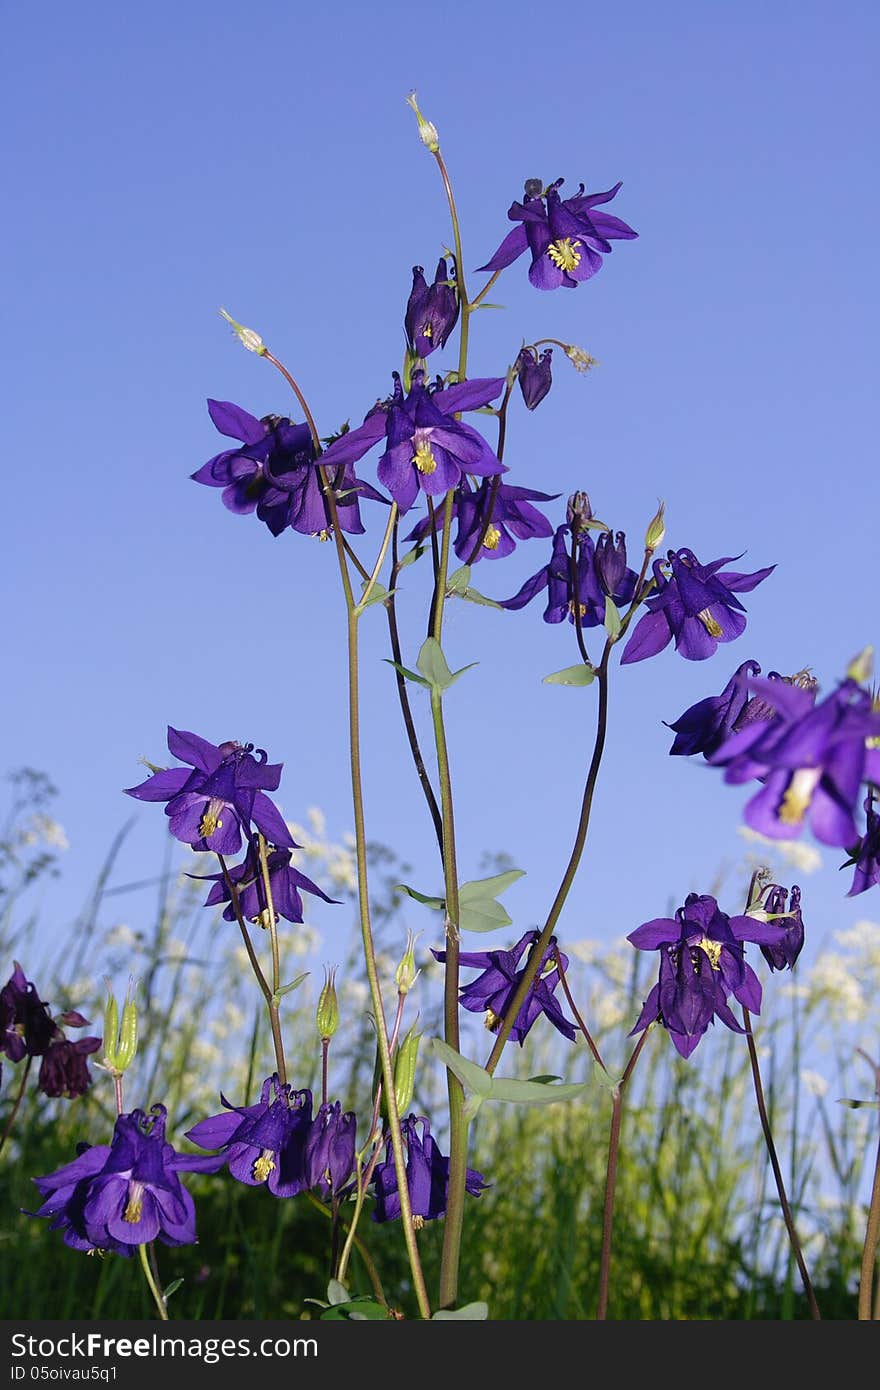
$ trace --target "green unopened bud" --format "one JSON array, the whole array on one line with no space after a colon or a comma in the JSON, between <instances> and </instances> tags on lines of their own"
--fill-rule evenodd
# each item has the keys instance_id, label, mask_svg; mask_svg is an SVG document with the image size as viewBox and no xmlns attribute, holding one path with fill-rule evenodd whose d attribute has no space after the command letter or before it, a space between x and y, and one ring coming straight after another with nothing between
<instances>
[{"instance_id":1,"label":"green unopened bud","mask_svg":"<svg viewBox=\"0 0 880 1390\"><path fill-rule=\"evenodd\" d=\"M120 1025L118 1004L108 981L108 995L104 1019L104 1052L103 1065L113 1076L121 1076L131 1064L137 1052L138 1034L137 1008L133 995L135 984L130 980L122 1012Z\"/></svg>"},{"instance_id":2,"label":"green unopened bud","mask_svg":"<svg viewBox=\"0 0 880 1390\"><path fill-rule=\"evenodd\" d=\"M415 935L408 928L406 948L395 974L395 980L399 994L404 995L408 993L421 972L415 968L415 944L420 933Z\"/></svg>"},{"instance_id":3,"label":"green unopened bud","mask_svg":"<svg viewBox=\"0 0 880 1390\"><path fill-rule=\"evenodd\" d=\"M396 1057L394 1078L395 1082L395 1096L398 1114L405 1114L411 1104L414 1094L417 1059L422 1034L415 1031L416 1025L412 1025L401 1043Z\"/></svg>"},{"instance_id":4,"label":"green unopened bud","mask_svg":"<svg viewBox=\"0 0 880 1390\"><path fill-rule=\"evenodd\" d=\"M233 319L225 309L221 308L218 313L229 323L241 343L246 349L259 355L265 355L267 351L262 339L255 331L240 324Z\"/></svg>"},{"instance_id":5,"label":"green unopened bud","mask_svg":"<svg viewBox=\"0 0 880 1390\"><path fill-rule=\"evenodd\" d=\"M650 554L657 550L664 540L666 532L664 517L665 511L665 502L659 501L658 509L647 528L645 538L645 550Z\"/></svg>"},{"instance_id":6,"label":"green unopened bud","mask_svg":"<svg viewBox=\"0 0 880 1390\"><path fill-rule=\"evenodd\" d=\"M581 348L573 344L569 344L564 346L564 351L569 360L578 372L585 373L598 364L598 360Z\"/></svg>"},{"instance_id":7,"label":"green unopened bud","mask_svg":"<svg viewBox=\"0 0 880 1390\"><path fill-rule=\"evenodd\" d=\"M873 673L874 657L874 646L868 645L850 662L846 673L848 678L860 684L867 684L871 679Z\"/></svg>"},{"instance_id":8,"label":"green unopened bud","mask_svg":"<svg viewBox=\"0 0 880 1390\"><path fill-rule=\"evenodd\" d=\"M339 1022L339 1011L338 1000L335 986L336 966L331 968L325 967L325 982L320 995L316 1012L316 1024L319 1036L323 1040L332 1038L338 1028Z\"/></svg>"},{"instance_id":9,"label":"green unopened bud","mask_svg":"<svg viewBox=\"0 0 880 1390\"><path fill-rule=\"evenodd\" d=\"M411 108L417 117L420 140L432 154L437 154L439 150L439 135L435 125L423 117L417 104L416 94L414 90L406 96L407 103Z\"/></svg>"}]
</instances>

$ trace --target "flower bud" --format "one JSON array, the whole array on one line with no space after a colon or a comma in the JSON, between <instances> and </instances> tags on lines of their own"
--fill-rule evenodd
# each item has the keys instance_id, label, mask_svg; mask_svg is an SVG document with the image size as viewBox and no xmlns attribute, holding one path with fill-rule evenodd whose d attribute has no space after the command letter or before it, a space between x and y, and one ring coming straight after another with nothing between
<instances>
[{"instance_id":1,"label":"flower bud","mask_svg":"<svg viewBox=\"0 0 880 1390\"><path fill-rule=\"evenodd\" d=\"M259 355L265 355L267 351L262 339L255 331L236 322L222 307L219 312L224 319L229 323L241 343L246 349Z\"/></svg>"},{"instance_id":2,"label":"flower bud","mask_svg":"<svg viewBox=\"0 0 880 1390\"><path fill-rule=\"evenodd\" d=\"M417 117L420 140L432 154L437 154L439 150L439 136L436 126L431 122L425 119L418 108L415 91L408 93L406 99L407 103L411 108Z\"/></svg>"},{"instance_id":3,"label":"flower bud","mask_svg":"<svg viewBox=\"0 0 880 1390\"><path fill-rule=\"evenodd\" d=\"M406 946L404 954L396 970L395 979L399 994L406 995L412 987L421 972L416 969L414 948L419 934L414 935L408 928Z\"/></svg>"},{"instance_id":4,"label":"flower bud","mask_svg":"<svg viewBox=\"0 0 880 1390\"><path fill-rule=\"evenodd\" d=\"M316 1012L316 1024L318 1033L322 1040L330 1040L338 1029L339 1021L339 1006L335 986L336 966L331 968L324 967L325 981L319 999Z\"/></svg>"},{"instance_id":5,"label":"flower bud","mask_svg":"<svg viewBox=\"0 0 880 1390\"><path fill-rule=\"evenodd\" d=\"M569 360L578 372L586 374L592 367L598 364L598 360L593 357L583 349L573 344L569 344L564 347L565 353Z\"/></svg>"},{"instance_id":6,"label":"flower bud","mask_svg":"<svg viewBox=\"0 0 880 1390\"><path fill-rule=\"evenodd\" d=\"M664 517L665 511L665 502L659 501L658 509L647 528L645 538L645 549L647 553L651 554L659 548L663 541L666 533Z\"/></svg>"},{"instance_id":7,"label":"flower bud","mask_svg":"<svg viewBox=\"0 0 880 1390\"><path fill-rule=\"evenodd\" d=\"M552 348L547 348L539 356L535 347L525 347L519 353L516 363L518 381L526 408L532 412L548 393L552 384L551 369Z\"/></svg>"},{"instance_id":8,"label":"flower bud","mask_svg":"<svg viewBox=\"0 0 880 1390\"><path fill-rule=\"evenodd\" d=\"M398 1114L405 1114L411 1105L414 1092L417 1061L420 1042L423 1035L415 1031L416 1025L412 1025L401 1043L396 1057L394 1078L395 1084L395 1095Z\"/></svg>"},{"instance_id":9,"label":"flower bud","mask_svg":"<svg viewBox=\"0 0 880 1390\"><path fill-rule=\"evenodd\" d=\"M872 678L874 650L872 645L868 645L849 663L846 674L849 679L861 684L867 684Z\"/></svg>"},{"instance_id":10,"label":"flower bud","mask_svg":"<svg viewBox=\"0 0 880 1390\"><path fill-rule=\"evenodd\" d=\"M570 496L567 503L566 520L575 535L588 529L588 524L593 516L590 500L586 492L578 491Z\"/></svg>"}]
</instances>

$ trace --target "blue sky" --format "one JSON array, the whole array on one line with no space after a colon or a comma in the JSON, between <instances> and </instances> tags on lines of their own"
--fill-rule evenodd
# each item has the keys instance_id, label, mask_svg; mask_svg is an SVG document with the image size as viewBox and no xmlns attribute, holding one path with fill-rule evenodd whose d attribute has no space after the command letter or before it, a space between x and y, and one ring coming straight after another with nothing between
<instances>
[{"instance_id":1,"label":"blue sky","mask_svg":"<svg viewBox=\"0 0 880 1390\"><path fill-rule=\"evenodd\" d=\"M508 452L512 482L564 494L586 487L599 514L627 532L634 555L658 497L666 498L670 545L690 545L702 560L747 551L741 568L779 567L750 597L747 635L703 664L672 653L614 674L609 745L586 859L561 934L616 937L707 884L743 851L736 831L745 794L702 766L668 758L667 720L722 685L745 657L785 672L809 664L828 686L860 647L876 639L876 447L877 7L868 3L632 3L609 14L566 5L555 14L520 3L334 5L194 3L133 9L99 1L87 6L16 7L5 16L5 174L7 515L3 551L7 669L3 692L7 768L36 765L54 778L71 848L44 905L59 927L80 903L114 832L133 810L138 817L119 872L130 879L159 866L162 810L132 804L119 791L139 779L138 755L162 762L165 725L254 741L286 764L280 802L292 819L319 804L336 834L350 828L342 609L332 548L234 516L188 476L221 447L204 409L207 396L236 401L257 415L294 411L283 381L264 363L241 351L216 314L221 303L258 331L301 380L324 434L362 417L399 365L411 265L431 266L450 235L442 190L403 98L412 87L439 130L458 195L470 278L508 229L506 211L527 176L622 189L611 209L639 229L639 241L617 244L597 277L572 293L532 291L519 261L492 292L507 308L477 316L470 370L499 375L523 341L549 335L583 345L602 365L581 379L557 353L553 392L534 415L513 411ZM513 614L451 604L445 644L452 666L480 663L448 696L462 877L477 876L483 851L506 851L528 874L507 896L518 933L542 918L568 855L592 733L595 692L545 687L540 677L575 660L571 630L543 625L538 604ZM367 814L370 837L396 846L428 892L441 883L431 833L400 730L380 611L363 621ZM831 868L804 887L805 918L818 937L877 910ZM542 541L473 576L485 593L508 597L548 556ZM411 661L423 626L424 576L416 566L399 598Z\"/></svg>"}]
</instances>

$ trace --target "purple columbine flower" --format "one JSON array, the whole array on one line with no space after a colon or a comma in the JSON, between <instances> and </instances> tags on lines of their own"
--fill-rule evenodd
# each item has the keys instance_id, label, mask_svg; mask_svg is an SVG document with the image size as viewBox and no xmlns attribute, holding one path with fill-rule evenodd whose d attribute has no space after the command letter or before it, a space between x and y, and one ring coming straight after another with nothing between
<instances>
[{"instance_id":1,"label":"purple columbine flower","mask_svg":"<svg viewBox=\"0 0 880 1390\"><path fill-rule=\"evenodd\" d=\"M39 1075L38 1087L46 1096L73 1099L84 1095L92 1081L86 1058L101 1047L101 1039L97 1037L86 1037L73 1042L60 1034L43 1055Z\"/></svg>"},{"instance_id":2,"label":"purple columbine flower","mask_svg":"<svg viewBox=\"0 0 880 1390\"><path fill-rule=\"evenodd\" d=\"M689 660L702 660L712 655L720 642L729 642L742 634L746 624L745 610L734 593L752 590L772 573L774 565L750 574L722 570L734 557L725 557L703 566L690 549L668 551L666 574L662 560L655 560L652 567L657 589L646 601L647 611L635 626L621 657L621 664L632 663L656 655L674 638L676 651Z\"/></svg>"},{"instance_id":3,"label":"purple columbine flower","mask_svg":"<svg viewBox=\"0 0 880 1390\"><path fill-rule=\"evenodd\" d=\"M252 744L243 745L231 740L217 746L193 733L168 727L168 750L189 767L158 770L142 784L124 791L142 801L165 801L171 834L196 849L227 855L239 852L243 831L246 837L251 823L277 847L295 848L295 842L275 805L265 793L279 786L282 765L268 765L266 751L259 749L255 758Z\"/></svg>"},{"instance_id":4,"label":"purple columbine flower","mask_svg":"<svg viewBox=\"0 0 880 1390\"><path fill-rule=\"evenodd\" d=\"M264 1081L259 1102L249 1107L234 1107L221 1093L221 1101L226 1111L200 1121L185 1136L203 1148L220 1149L219 1161L227 1163L230 1174L240 1182L253 1186L264 1185L277 1198L293 1196L309 1187L305 1165L306 1148L312 1126L312 1092L307 1089L294 1092L289 1084L282 1085L277 1073Z\"/></svg>"},{"instance_id":5,"label":"purple columbine flower","mask_svg":"<svg viewBox=\"0 0 880 1390\"><path fill-rule=\"evenodd\" d=\"M552 348L547 348L539 355L535 347L524 347L520 352L516 361L517 378L526 408L532 412L549 392L552 382L551 368Z\"/></svg>"},{"instance_id":6,"label":"purple columbine flower","mask_svg":"<svg viewBox=\"0 0 880 1390\"><path fill-rule=\"evenodd\" d=\"M468 1011L486 1014L486 1027L493 1031L499 1028L524 975L527 961L518 969L526 949L538 940L540 932L533 930L525 933L511 950L493 950L485 952L462 952L459 957L460 966L481 969L482 973L460 990L459 1004ZM510 1037L522 1046L526 1036L539 1016L543 1013L557 1030L571 1042L576 1039L576 1029L564 1016L553 994L560 982L559 966L556 961L556 937L551 937L543 956L538 973L511 1029ZM437 961L446 961L446 951L431 950ZM563 971L568 968L568 957L560 952Z\"/></svg>"},{"instance_id":7,"label":"purple columbine flower","mask_svg":"<svg viewBox=\"0 0 880 1390\"><path fill-rule=\"evenodd\" d=\"M580 625L585 628L598 626L604 622L606 595L618 606L628 603L633 596L637 575L626 566L625 544L622 532L618 532L615 562L622 557L622 566L609 564L604 572L607 579L612 577L617 586L609 595L595 564L596 548L591 537L586 531L579 531L572 543L577 547L574 561L569 550L569 538L572 534L572 526L566 523L556 529L550 562L527 580L512 598L500 601L502 607L513 610L522 608L544 589L548 589L548 600L543 616L545 622L558 623L567 617L575 623L575 604L579 607Z\"/></svg>"},{"instance_id":8,"label":"purple columbine flower","mask_svg":"<svg viewBox=\"0 0 880 1390\"><path fill-rule=\"evenodd\" d=\"M748 825L771 838L791 839L799 837L808 821L816 839L831 846L849 847L859 838L854 816L862 781L880 781L880 749L867 746L880 735L880 714L872 711L871 696L852 680L843 681L827 698L815 704L815 685L753 679L748 686L776 715L768 721L756 721L731 734L711 757L712 764L725 765L725 781L738 784L757 777L764 787L746 803L743 816Z\"/></svg>"},{"instance_id":9,"label":"purple columbine flower","mask_svg":"<svg viewBox=\"0 0 880 1390\"><path fill-rule=\"evenodd\" d=\"M475 563L482 558L496 559L505 557L514 551L517 540L551 536L553 532L550 522L532 503L555 500L558 494L550 495L534 490L486 480L474 491L469 479L464 477L456 489L452 510L458 524L453 547L458 558L466 563ZM424 541L431 533L431 518L426 516L406 537L407 541ZM442 530L445 518L444 512L435 512L435 525ZM472 560L472 553L480 537L484 537L479 550Z\"/></svg>"},{"instance_id":10,"label":"purple columbine flower","mask_svg":"<svg viewBox=\"0 0 880 1390\"><path fill-rule=\"evenodd\" d=\"M427 358L435 349L444 347L455 326L459 315L459 303L453 279L451 284L446 258L439 259L433 284L429 287L425 280L423 266L413 266L413 284L406 310L404 324L409 348L420 358Z\"/></svg>"},{"instance_id":11,"label":"purple columbine flower","mask_svg":"<svg viewBox=\"0 0 880 1390\"><path fill-rule=\"evenodd\" d=\"M405 397L399 375L394 373L394 392L389 401L371 409L362 425L342 435L330 445L321 460L329 470L353 464L384 437L386 447L378 464L378 480L391 492L402 514L409 510L421 490L431 497L442 495L457 486L465 474L492 476L508 471L479 433L456 418L457 412L478 409L497 397L505 386L504 378L474 379L444 388L442 384L426 385L424 371L414 371L410 392Z\"/></svg>"},{"instance_id":12,"label":"purple columbine flower","mask_svg":"<svg viewBox=\"0 0 880 1390\"><path fill-rule=\"evenodd\" d=\"M293 867L291 850L272 850L266 857L275 915L294 923L301 923L305 919L301 891L316 895L328 903L335 904L340 900L332 900L313 881ZM247 854L242 863L228 870L228 876L237 888L242 917L268 927L268 907L258 850L252 840L248 846ZM222 872L217 874L189 876L213 881L214 885L205 901L205 907L227 902L223 915L225 921L237 921L231 895Z\"/></svg>"},{"instance_id":13,"label":"purple columbine flower","mask_svg":"<svg viewBox=\"0 0 880 1390\"><path fill-rule=\"evenodd\" d=\"M446 1213L449 1175L449 1157L443 1156L431 1134L428 1119L411 1114L401 1121L401 1129L407 1150L406 1175L412 1213L417 1226L442 1216ZM372 1215L374 1221L381 1222L398 1219L401 1214L399 1190L391 1142L387 1137L385 1162L377 1164L374 1173L375 1206ZM466 1172L466 1191L473 1196L479 1196L487 1185L482 1174L469 1168Z\"/></svg>"},{"instance_id":14,"label":"purple columbine flower","mask_svg":"<svg viewBox=\"0 0 880 1390\"><path fill-rule=\"evenodd\" d=\"M27 979L20 964L15 960L13 974L0 991L0 1054L5 1054L14 1064L26 1056L40 1056L44 1054L59 1030L50 1015L48 1005L40 999L36 986Z\"/></svg>"},{"instance_id":15,"label":"purple columbine flower","mask_svg":"<svg viewBox=\"0 0 880 1390\"><path fill-rule=\"evenodd\" d=\"M300 533L326 537L329 526L313 440L308 426L274 414L258 419L233 403L209 400L207 409L219 432L243 441L243 448L221 452L190 476L204 485L222 488L222 502L233 513L248 514L254 511L276 537L289 527ZM377 491L356 477L350 465L331 478L341 530L360 535L364 530L358 504L359 497L384 501Z\"/></svg>"},{"instance_id":16,"label":"purple columbine flower","mask_svg":"<svg viewBox=\"0 0 880 1390\"><path fill-rule=\"evenodd\" d=\"M668 1031L679 1054L688 1058L715 1017L735 1032L745 1032L726 1003L731 994L755 1015L760 1012L762 993L759 980L744 958L743 941L772 946L784 939L783 928L745 916L728 917L720 909L714 896L691 893L673 919L656 919L641 925L626 938L638 949L661 951L658 983L652 988L630 1036L659 1021Z\"/></svg>"},{"instance_id":17,"label":"purple columbine flower","mask_svg":"<svg viewBox=\"0 0 880 1390\"><path fill-rule=\"evenodd\" d=\"M632 239L639 234L617 217L593 210L599 205L611 201L622 186L620 181L609 191L585 195L583 183L575 196L562 201L558 191L564 180L559 178L545 190L541 180L531 179L526 182L523 203L514 202L508 210L509 220L519 223L504 239L488 262L477 270L495 272L509 265L528 249L531 255L529 278L535 288L550 290L563 286L573 288L596 273L602 264L602 255L612 252L611 240Z\"/></svg>"},{"instance_id":18,"label":"purple columbine flower","mask_svg":"<svg viewBox=\"0 0 880 1390\"><path fill-rule=\"evenodd\" d=\"M51 1229L63 1229L65 1243L74 1249L114 1251L129 1258L136 1247L158 1239L170 1247L196 1242L195 1209L191 1196L182 1185L178 1175L180 1171L215 1172L220 1165L216 1158L181 1155L165 1139L166 1109L156 1104L148 1114L140 1109L118 1116L110 1145L81 1146L78 1158L48 1176L33 1179L45 1201L35 1216L51 1218Z\"/></svg>"},{"instance_id":19,"label":"purple columbine flower","mask_svg":"<svg viewBox=\"0 0 880 1390\"><path fill-rule=\"evenodd\" d=\"M356 1145L356 1118L353 1112L343 1112L339 1101L319 1107L306 1141L304 1155L305 1185L314 1190L324 1199L341 1195L354 1174Z\"/></svg>"},{"instance_id":20,"label":"purple columbine flower","mask_svg":"<svg viewBox=\"0 0 880 1390\"><path fill-rule=\"evenodd\" d=\"M866 831L851 852L851 857L842 867L855 866L854 878L848 896L855 896L880 882L880 814L874 810L874 792L870 791L864 802L864 808L867 818Z\"/></svg>"},{"instance_id":21,"label":"purple columbine flower","mask_svg":"<svg viewBox=\"0 0 880 1390\"><path fill-rule=\"evenodd\" d=\"M760 675L761 669L757 662L748 659L739 666L719 696L705 698L689 708L674 722L667 725L676 735L669 754L688 756L700 753L707 759L718 750L729 734L738 727L750 702L748 686L748 678Z\"/></svg>"},{"instance_id":22,"label":"purple columbine flower","mask_svg":"<svg viewBox=\"0 0 880 1390\"><path fill-rule=\"evenodd\" d=\"M782 930L783 936L778 942L761 944L760 950L772 971L792 969L804 945L805 932L800 903L801 891L798 885L793 885L790 891L790 902L787 907L788 891L780 885L770 884L763 895L763 906L758 910Z\"/></svg>"}]
</instances>

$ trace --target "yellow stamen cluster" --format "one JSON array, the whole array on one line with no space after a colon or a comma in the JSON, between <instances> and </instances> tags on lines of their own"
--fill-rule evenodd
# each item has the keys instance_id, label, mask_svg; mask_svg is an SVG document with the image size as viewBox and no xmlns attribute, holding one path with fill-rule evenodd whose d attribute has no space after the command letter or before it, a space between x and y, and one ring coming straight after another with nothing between
<instances>
[{"instance_id":1,"label":"yellow stamen cluster","mask_svg":"<svg viewBox=\"0 0 880 1390\"><path fill-rule=\"evenodd\" d=\"M199 827L200 836L207 839L223 826L221 816L224 804L213 797L209 802L202 817Z\"/></svg>"},{"instance_id":2,"label":"yellow stamen cluster","mask_svg":"<svg viewBox=\"0 0 880 1390\"><path fill-rule=\"evenodd\" d=\"M494 1032L498 1031L502 1020L490 1009L485 1012L484 1025L487 1030Z\"/></svg>"},{"instance_id":3,"label":"yellow stamen cluster","mask_svg":"<svg viewBox=\"0 0 880 1390\"><path fill-rule=\"evenodd\" d=\"M321 543L327 542L330 538L330 530L325 528L315 533L312 533L313 538L318 539Z\"/></svg>"},{"instance_id":4,"label":"yellow stamen cluster","mask_svg":"<svg viewBox=\"0 0 880 1390\"><path fill-rule=\"evenodd\" d=\"M587 607L585 603L581 602L578 604L579 612L579 616L583 619L586 615L587 611ZM570 600L568 605L569 611L573 617L575 614L575 607L574 600Z\"/></svg>"},{"instance_id":5,"label":"yellow stamen cluster","mask_svg":"<svg viewBox=\"0 0 880 1390\"><path fill-rule=\"evenodd\" d=\"M428 475L433 474L437 467L437 463L429 444L425 442L418 445L412 459L412 462L420 473Z\"/></svg>"},{"instance_id":6,"label":"yellow stamen cluster","mask_svg":"<svg viewBox=\"0 0 880 1390\"><path fill-rule=\"evenodd\" d=\"M140 1222L143 1210L144 1187L140 1182L130 1182L128 1192L128 1198L123 1215L123 1221L129 1224L136 1224Z\"/></svg>"},{"instance_id":7,"label":"yellow stamen cluster","mask_svg":"<svg viewBox=\"0 0 880 1390\"><path fill-rule=\"evenodd\" d=\"M253 1169L254 1177L260 1182L266 1181L276 1166L272 1153L268 1150L263 1150L258 1159L254 1162Z\"/></svg>"},{"instance_id":8,"label":"yellow stamen cluster","mask_svg":"<svg viewBox=\"0 0 880 1390\"><path fill-rule=\"evenodd\" d=\"M798 769L794 774L784 794L778 815L779 821L787 825L801 825L811 802L814 791L821 777L821 769Z\"/></svg>"},{"instance_id":9,"label":"yellow stamen cluster","mask_svg":"<svg viewBox=\"0 0 880 1390\"><path fill-rule=\"evenodd\" d=\"M497 549L501 538L501 532L498 528L491 524L487 527L483 542L484 549L492 550Z\"/></svg>"},{"instance_id":10,"label":"yellow stamen cluster","mask_svg":"<svg viewBox=\"0 0 880 1390\"><path fill-rule=\"evenodd\" d=\"M569 238L555 240L547 249L547 254L556 266L565 272L571 271L579 265L582 256L578 249L581 245L580 241Z\"/></svg>"},{"instance_id":11,"label":"yellow stamen cluster","mask_svg":"<svg viewBox=\"0 0 880 1390\"><path fill-rule=\"evenodd\" d=\"M414 1214L412 1218L412 1224L415 1231L421 1230L424 1226L425 1222L425 1218L419 1214Z\"/></svg>"},{"instance_id":12,"label":"yellow stamen cluster","mask_svg":"<svg viewBox=\"0 0 880 1390\"><path fill-rule=\"evenodd\" d=\"M718 638L722 636L722 628L715 618L711 615L710 610L707 608L700 612L697 616L709 635L714 638Z\"/></svg>"},{"instance_id":13,"label":"yellow stamen cluster","mask_svg":"<svg viewBox=\"0 0 880 1390\"><path fill-rule=\"evenodd\" d=\"M704 937L695 944L705 953L709 960L712 969L716 971L720 970L720 958L722 947L722 943Z\"/></svg>"}]
</instances>

